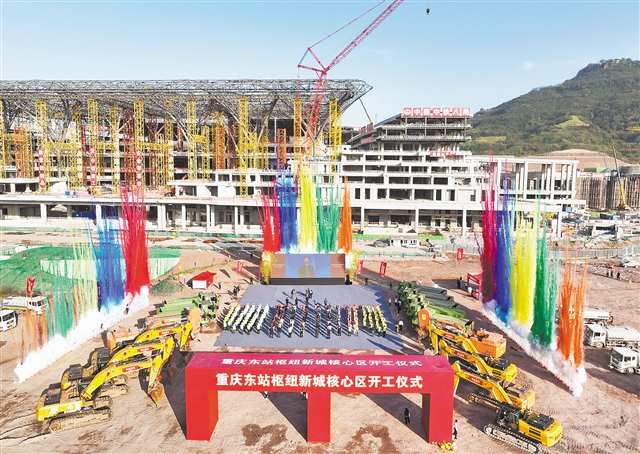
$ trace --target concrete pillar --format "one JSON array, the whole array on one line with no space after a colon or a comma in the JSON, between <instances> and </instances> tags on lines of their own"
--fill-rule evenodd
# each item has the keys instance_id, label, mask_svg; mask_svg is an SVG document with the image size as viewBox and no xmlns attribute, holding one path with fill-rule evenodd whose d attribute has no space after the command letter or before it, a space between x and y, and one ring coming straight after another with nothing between
<instances>
[{"instance_id":1,"label":"concrete pillar","mask_svg":"<svg viewBox=\"0 0 640 454\"><path fill-rule=\"evenodd\" d=\"M101 205L97 204L95 206L96 219L96 223L97 223L101 222L102 218L102 209Z\"/></svg>"},{"instance_id":2,"label":"concrete pillar","mask_svg":"<svg viewBox=\"0 0 640 454\"><path fill-rule=\"evenodd\" d=\"M364 206L361 206L360 209L360 228L361 230L364 229L365 215L365 211Z\"/></svg>"},{"instance_id":3,"label":"concrete pillar","mask_svg":"<svg viewBox=\"0 0 640 454\"><path fill-rule=\"evenodd\" d=\"M182 204L181 207L181 226L182 230L186 230L187 218L186 208L186 204Z\"/></svg>"},{"instance_id":4,"label":"concrete pillar","mask_svg":"<svg viewBox=\"0 0 640 454\"><path fill-rule=\"evenodd\" d=\"M525 200L527 196L527 191L529 187L529 170L528 161L524 163L523 170L523 192L522 196Z\"/></svg>"},{"instance_id":5,"label":"concrete pillar","mask_svg":"<svg viewBox=\"0 0 640 454\"><path fill-rule=\"evenodd\" d=\"M42 221L47 222L47 205L43 203L41 203L40 206L40 216Z\"/></svg>"},{"instance_id":6,"label":"concrete pillar","mask_svg":"<svg viewBox=\"0 0 640 454\"><path fill-rule=\"evenodd\" d=\"M67 213L67 219L72 219L72 206L70 205L68 205L66 206L67 210L66 215Z\"/></svg>"},{"instance_id":7,"label":"concrete pillar","mask_svg":"<svg viewBox=\"0 0 640 454\"><path fill-rule=\"evenodd\" d=\"M14 183L10 183L10 193L15 193L16 191L16 184Z\"/></svg>"},{"instance_id":8,"label":"concrete pillar","mask_svg":"<svg viewBox=\"0 0 640 454\"><path fill-rule=\"evenodd\" d=\"M465 208L463 208L462 215L462 237L465 238L467 234L467 209Z\"/></svg>"},{"instance_id":9,"label":"concrete pillar","mask_svg":"<svg viewBox=\"0 0 640 454\"><path fill-rule=\"evenodd\" d=\"M215 209L215 205L211 205L210 208L211 227L212 231L215 229L216 224Z\"/></svg>"},{"instance_id":10,"label":"concrete pillar","mask_svg":"<svg viewBox=\"0 0 640 454\"><path fill-rule=\"evenodd\" d=\"M419 222L419 209L415 209L414 224L414 228L416 232L418 232Z\"/></svg>"},{"instance_id":11,"label":"concrete pillar","mask_svg":"<svg viewBox=\"0 0 640 454\"><path fill-rule=\"evenodd\" d=\"M210 231L211 225L211 216L210 207L209 205L205 205L206 219L206 230L207 232Z\"/></svg>"},{"instance_id":12,"label":"concrete pillar","mask_svg":"<svg viewBox=\"0 0 640 454\"><path fill-rule=\"evenodd\" d=\"M550 199L552 199L552 201L554 197L555 183L555 163L551 163L550 174Z\"/></svg>"},{"instance_id":13,"label":"concrete pillar","mask_svg":"<svg viewBox=\"0 0 640 454\"><path fill-rule=\"evenodd\" d=\"M245 207L241 207L241 208L239 211L239 224L242 226L246 225L245 224Z\"/></svg>"},{"instance_id":14,"label":"concrete pillar","mask_svg":"<svg viewBox=\"0 0 640 454\"><path fill-rule=\"evenodd\" d=\"M233 225L233 233L236 233L237 231L238 210L238 206L234 206Z\"/></svg>"},{"instance_id":15,"label":"concrete pillar","mask_svg":"<svg viewBox=\"0 0 640 454\"><path fill-rule=\"evenodd\" d=\"M166 228L166 205L157 205L157 225L158 229L163 230L167 229Z\"/></svg>"},{"instance_id":16,"label":"concrete pillar","mask_svg":"<svg viewBox=\"0 0 640 454\"><path fill-rule=\"evenodd\" d=\"M562 208L560 205L560 210L557 214L555 234L556 238L560 238L561 237L562 227Z\"/></svg>"}]
</instances>

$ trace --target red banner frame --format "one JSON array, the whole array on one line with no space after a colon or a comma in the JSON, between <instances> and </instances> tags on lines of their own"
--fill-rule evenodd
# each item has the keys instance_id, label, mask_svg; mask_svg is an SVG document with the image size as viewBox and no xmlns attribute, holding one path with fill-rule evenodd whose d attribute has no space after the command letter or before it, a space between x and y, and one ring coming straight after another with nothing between
<instances>
[{"instance_id":1,"label":"red banner frame","mask_svg":"<svg viewBox=\"0 0 640 454\"><path fill-rule=\"evenodd\" d=\"M185 371L186 435L187 440L210 440L218 419L218 391L307 392L307 442L331 442L330 423L331 393L422 393L422 423L428 442L442 442L451 441L453 416L454 373L446 358L439 356L404 355L276 354L199 352L194 354Z\"/></svg>"}]
</instances>

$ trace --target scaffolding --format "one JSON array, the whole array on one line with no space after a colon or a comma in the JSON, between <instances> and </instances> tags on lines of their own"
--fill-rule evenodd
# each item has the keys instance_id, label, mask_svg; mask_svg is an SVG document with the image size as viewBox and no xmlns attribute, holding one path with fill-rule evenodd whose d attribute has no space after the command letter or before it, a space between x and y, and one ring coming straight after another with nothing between
<instances>
[{"instance_id":1,"label":"scaffolding","mask_svg":"<svg viewBox=\"0 0 640 454\"><path fill-rule=\"evenodd\" d=\"M72 142L76 146L71 150L69 159L70 165L69 179L68 182L70 189L77 190L84 186L85 170L83 158L83 134L82 130L80 106L79 104L75 104L72 109L72 122L74 126L74 134Z\"/></svg>"},{"instance_id":2,"label":"scaffolding","mask_svg":"<svg viewBox=\"0 0 640 454\"><path fill-rule=\"evenodd\" d=\"M46 102L43 100L38 100L36 103L36 122L38 126L38 164L39 186L39 191L42 192L46 191L51 175L51 170L53 166L50 154L48 132L49 124L47 106Z\"/></svg>"},{"instance_id":3,"label":"scaffolding","mask_svg":"<svg viewBox=\"0 0 640 454\"><path fill-rule=\"evenodd\" d=\"M226 134L223 116L222 112L214 112L212 118L212 132L213 136L212 138L214 151L215 169L225 169L225 145Z\"/></svg>"},{"instance_id":4,"label":"scaffolding","mask_svg":"<svg viewBox=\"0 0 640 454\"><path fill-rule=\"evenodd\" d=\"M276 153L277 169L285 169L287 162L287 132L286 128L278 128L276 135Z\"/></svg>"},{"instance_id":5,"label":"scaffolding","mask_svg":"<svg viewBox=\"0 0 640 454\"><path fill-rule=\"evenodd\" d=\"M166 145L164 153L165 153L165 157L164 161L166 162L165 175L165 189L168 185L169 181L174 178L174 167L173 146L174 134L173 121L169 112L169 110L173 104L170 100L166 100L164 104L166 111L164 117L164 126L163 135Z\"/></svg>"},{"instance_id":6,"label":"scaffolding","mask_svg":"<svg viewBox=\"0 0 640 454\"><path fill-rule=\"evenodd\" d=\"M260 136L258 146L258 153L260 162L259 165L259 169L265 170L268 168L269 160L268 158L269 142L266 132Z\"/></svg>"},{"instance_id":7,"label":"scaffolding","mask_svg":"<svg viewBox=\"0 0 640 454\"><path fill-rule=\"evenodd\" d=\"M120 188L120 153L119 132L120 114L117 106L110 106L109 109L110 144L111 160L111 178L112 190L117 193Z\"/></svg>"},{"instance_id":8,"label":"scaffolding","mask_svg":"<svg viewBox=\"0 0 640 454\"><path fill-rule=\"evenodd\" d=\"M302 117L303 113L302 108L302 101L301 97L297 96L294 98L293 109L293 138L294 158L298 164L302 157L303 142L302 129Z\"/></svg>"},{"instance_id":9,"label":"scaffolding","mask_svg":"<svg viewBox=\"0 0 640 454\"><path fill-rule=\"evenodd\" d=\"M140 191L144 191L145 179L145 174L144 151L145 146L144 133L144 99L139 98L134 101L134 161L135 187Z\"/></svg>"},{"instance_id":10,"label":"scaffolding","mask_svg":"<svg viewBox=\"0 0 640 454\"><path fill-rule=\"evenodd\" d=\"M247 175L249 143L250 143L249 130L249 112L248 97L241 97L239 100L239 116L237 153L237 166L239 171L240 189L240 197L248 197Z\"/></svg>"},{"instance_id":11,"label":"scaffolding","mask_svg":"<svg viewBox=\"0 0 640 454\"><path fill-rule=\"evenodd\" d=\"M196 141L200 146L199 152L200 158L200 164L199 168L200 172L200 178L207 180L211 178L211 158L210 129L207 125L202 126L200 135L198 135Z\"/></svg>"},{"instance_id":12,"label":"scaffolding","mask_svg":"<svg viewBox=\"0 0 640 454\"><path fill-rule=\"evenodd\" d=\"M187 142L188 148L187 152L188 168L188 179L193 180L197 178L197 173L196 168L197 166L196 153L196 103L195 99L191 99L187 101L186 110Z\"/></svg>"},{"instance_id":13,"label":"scaffolding","mask_svg":"<svg viewBox=\"0 0 640 454\"><path fill-rule=\"evenodd\" d=\"M102 152L99 140L100 125L99 124L99 109L97 101L90 97L87 101L88 133L88 140L90 156L90 168L91 186L96 186L100 180L100 177L102 173Z\"/></svg>"},{"instance_id":14,"label":"scaffolding","mask_svg":"<svg viewBox=\"0 0 640 454\"><path fill-rule=\"evenodd\" d=\"M336 99L332 98L329 103L329 150L330 172L333 176L337 171L337 160L341 151L342 145L342 138L341 115L339 105Z\"/></svg>"},{"instance_id":15,"label":"scaffolding","mask_svg":"<svg viewBox=\"0 0 640 454\"><path fill-rule=\"evenodd\" d=\"M14 148L16 167L16 176L19 178L32 178L34 175L34 160L32 150L31 135L25 128L16 128L11 135L12 141Z\"/></svg>"}]
</instances>

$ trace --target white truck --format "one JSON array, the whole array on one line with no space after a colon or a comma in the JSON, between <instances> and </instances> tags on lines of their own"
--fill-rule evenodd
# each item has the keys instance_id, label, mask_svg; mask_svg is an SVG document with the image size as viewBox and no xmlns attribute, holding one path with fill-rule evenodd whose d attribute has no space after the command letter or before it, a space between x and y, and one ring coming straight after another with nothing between
<instances>
[{"instance_id":1,"label":"white truck","mask_svg":"<svg viewBox=\"0 0 640 454\"><path fill-rule=\"evenodd\" d=\"M621 373L630 374L637 373L635 374L640 374L640 352L627 347L614 347L611 351L609 362L609 368Z\"/></svg>"},{"instance_id":2,"label":"white truck","mask_svg":"<svg viewBox=\"0 0 640 454\"><path fill-rule=\"evenodd\" d=\"M0 309L6 309L18 311L30 310L39 315L44 314L46 301L46 296L36 296L32 297L16 296L12 296L4 299L0 304Z\"/></svg>"},{"instance_id":3,"label":"white truck","mask_svg":"<svg viewBox=\"0 0 640 454\"><path fill-rule=\"evenodd\" d=\"M15 311L6 309L2 309L0 312L0 331L4 332L14 328L17 326L17 315Z\"/></svg>"},{"instance_id":4,"label":"white truck","mask_svg":"<svg viewBox=\"0 0 640 454\"><path fill-rule=\"evenodd\" d=\"M606 327L599 324L587 324L585 330L584 343L589 346L599 348L605 347L609 348L614 347L619 347L640 348L640 332L630 327L624 326L610 326Z\"/></svg>"},{"instance_id":5,"label":"white truck","mask_svg":"<svg viewBox=\"0 0 640 454\"><path fill-rule=\"evenodd\" d=\"M608 310L600 308L594 307L586 307L583 312L584 324L599 324L605 326L611 324L613 321L613 317Z\"/></svg>"}]
</instances>

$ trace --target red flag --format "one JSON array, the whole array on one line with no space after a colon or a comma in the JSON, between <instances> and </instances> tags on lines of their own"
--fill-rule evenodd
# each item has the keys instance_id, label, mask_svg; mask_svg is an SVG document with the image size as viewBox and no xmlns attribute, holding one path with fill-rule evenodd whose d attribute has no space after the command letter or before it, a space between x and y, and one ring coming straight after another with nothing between
<instances>
[{"instance_id":1,"label":"red flag","mask_svg":"<svg viewBox=\"0 0 640 454\"><path fill-rule=\"evenodd\" d=\"M358 259L357 272L357 273L361 273L363 271L364 265L364 260L360 259L359 261Z\"/></svg>"},{"instance_id":2,"label":"red flag","mask_svg":"<svg viewBox=\"0 0 640 454\"><path fill-rule=\"evenodd\" d=\"M387 262L381 262L380 265L379 271L379 275L382 277L385 276L387 267Z\"/></svg>"},{"instance_id":3,"label":"red flag","mask_svg":"<svg viewBox=\"0 0 640 454\"><path fill-rule=\"evenodd\" d=\"M33 290L35 283L35 276L31 276L26 279L26 296L31 297L33 296Z\"/></svg>"}]
</instances>

